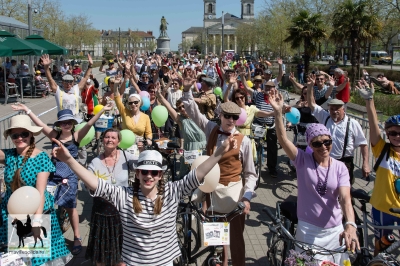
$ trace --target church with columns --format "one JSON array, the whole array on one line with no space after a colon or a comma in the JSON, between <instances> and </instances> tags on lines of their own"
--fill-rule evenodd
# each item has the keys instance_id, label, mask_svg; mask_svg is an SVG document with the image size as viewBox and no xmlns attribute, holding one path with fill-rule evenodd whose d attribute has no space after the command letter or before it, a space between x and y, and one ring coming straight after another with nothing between
<instances>
[{"instance_id":1,"label":"church with columns","mask_svg":"<svg viewBox=\"0 0 400 266\"><path fill-rule=\"evenodd\" d=\"M221 16L217 17L217 0L204 0L203 27L192 27L182 32L182 44L194 43L196 40L203 44L203 51L206 55L210 52L219 54L224 50L234 50L238 53L240 48L238 46L235 33L238 26L243 23L252 23L254 20L254 0L240 0L241 10L241 16L238 17L229 13L224 13L222 18L222 11L218 12ZM223 22L223 35L222 34L222 20ZM221 46L223 42L224 47ZM225 38L222 40L222 36Z\"/></svg>"}]
</instances>

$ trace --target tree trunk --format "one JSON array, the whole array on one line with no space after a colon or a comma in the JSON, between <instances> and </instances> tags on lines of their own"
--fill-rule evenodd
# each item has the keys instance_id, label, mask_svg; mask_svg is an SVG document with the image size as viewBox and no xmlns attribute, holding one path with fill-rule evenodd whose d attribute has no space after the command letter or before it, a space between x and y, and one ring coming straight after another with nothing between
<instances>
[{"instance_id":1,"label":"tree trunk","mask_svg":"<svg viewBox=\"0 0 400 266\"><path fill-rule=\"evenodd\" d=\"M308 75L309 71L310 59L310 53L309 49L310 45L310 41L307 39L305 39L304 42L304 64L305 68L304 75ZM304 78L305 80L305 77Z\"/></svg>"}]
</instances>

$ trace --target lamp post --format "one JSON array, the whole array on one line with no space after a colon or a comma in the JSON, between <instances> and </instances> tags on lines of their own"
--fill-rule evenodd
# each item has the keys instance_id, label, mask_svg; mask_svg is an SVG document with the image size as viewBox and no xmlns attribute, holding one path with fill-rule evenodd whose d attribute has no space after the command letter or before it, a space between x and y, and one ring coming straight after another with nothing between
<instances>
[{"instance_id":1,"label":"lamp post","mask_svg":"<svg viewBox=\"0 0 400 266\"><path fill-rule=\"evenodd\" d=\"M32 8L31 6L32 0L28 0L28 35L32 35ZM30 54L28 61L29 61L29 72L32 72L33 60L33 58ZM30 73L32 74L34 73ZM23 89L22 90L23 92Z\"/></svg>"},{"instance_id":2,"label":"lamp post","mask_svg":"<svg viewBox=\"0 0 400 266\"><path fill-rule=\"evenodd\" d=\"M222 11L222 42L221 53L224 52L224 11Z\"/></svg>"}]
</instances>

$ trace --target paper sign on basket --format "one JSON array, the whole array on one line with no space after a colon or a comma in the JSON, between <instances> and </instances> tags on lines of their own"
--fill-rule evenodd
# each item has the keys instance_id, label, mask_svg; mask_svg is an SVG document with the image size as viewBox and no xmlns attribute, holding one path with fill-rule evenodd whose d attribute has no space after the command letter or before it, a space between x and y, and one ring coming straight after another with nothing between
<instances>
[{"instance_id":1,"label":"paper sign on basket","mask_svg":"<svg viewBox=\"0 0 400 266\"><path fill-rule=\"evenodd\" d=\"M254 131L254 136L257 137L261 138L265 136L266 130L265 128L261 127L256 127Z\"/></svg>"},{"instance_id":2,"label":"paper sign on basket","mask_svg":"<svg viewBox=\"0 0 400 266\"><path fill-rule=\"evenodd\" d=\"M184 154L185 164L191 164L198 158L200 154L199 150L195 150L187 151L185 149Z\"/></svg>"},{"instance_id":3,"label":"paper sign on basket","mask_svg":"<svg viewBox=\"0 0 400 266\"><path fill-rule=\"evenodd\" d=\"M230 240L229 235L230 226L228 222L217 222L215 223L203 223L203 232L204 246L229 245L230 244Z\"/></svg>"},{"instance_id":4,"label":"paper sign on basket","mask_svg":"<svg viewBox=\"0 0 400 266\"><path fill-rule=\"evenodd\" d=\"M297 139L297 144L300 145L307 145L306 136L301 134L298 134Z\"/></svg>"}]
</instances>

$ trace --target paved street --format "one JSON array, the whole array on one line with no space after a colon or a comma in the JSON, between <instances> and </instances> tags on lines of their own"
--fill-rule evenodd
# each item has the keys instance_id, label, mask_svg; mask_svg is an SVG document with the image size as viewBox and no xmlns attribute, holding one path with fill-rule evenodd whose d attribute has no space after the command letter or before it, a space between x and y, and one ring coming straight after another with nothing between
<instances>
[{"instance_id":1,"label":"paved street","mask_svg":"<svg viewBox=\"0 0 400 266\"><path fill-rule=\"evenodd\" d=\"M270 235L267 227L259 222L268 220L267 215L261 210L266 206L270 207L274 209L277 201L282 201L288 197L297 195L296 180L296 175L290 171L287 165L287 158L281 148L278 155L278 169L279 177L273 180L263 168L262 181L257 191L257 197L252 201L250 214L246 219L246 226L244 234L246 245L246 255L247 265L268 265L266 257L267 248L267 239ZM90 265L89 261L85 261L85 250L88 239L90 218L92 206L92 200L88 193L83 191L79 191L77 208L80 215L80 230L83 241L84 248L82 252L73 259L68 265ZM36 114L44 112L56 106L54 96L50 96L48 99L40 98L36 99L24 98L31 110ZM38 147L50 154L51 144L43 134L36 138ZM42 120L50 126L56 119L57 110L55 109L41 116ZM71 227L65 234L66 242L71 251L73 244L73 235ZM5 105L0 105L0 115L3 117L9 114L13 113L9 104ZM372 190L372 184L366 187L366 182L358 178L354 187ZM100 82L103 80L104 75L96 75ZM90 148L88 152L90 158L94 158ZM205 255L198 261L199 265L205 258ZM357 171L358 176L360 171ZM293 133L287 132L291 135Z\"/></svg>"}]
</instances>

